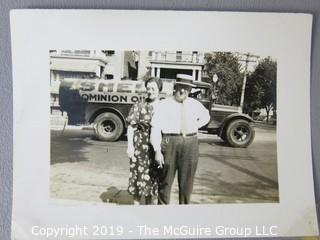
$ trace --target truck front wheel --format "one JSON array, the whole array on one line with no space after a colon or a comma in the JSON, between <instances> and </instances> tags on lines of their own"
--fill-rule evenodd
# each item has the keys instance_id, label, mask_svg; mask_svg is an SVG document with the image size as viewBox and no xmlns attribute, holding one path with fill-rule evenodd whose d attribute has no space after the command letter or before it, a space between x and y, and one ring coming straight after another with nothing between
<instances>
[{"instance_id":1,"label":"truck front wheel","mask_svg":"<svg viewBox=\"0 0 320 240\"><path fill-rule=\"evenodd\" d=\"M96 137L100 140L105 141L117 141L123 132L124 128L122 120L115 114L113 113L107 112L101 114L97 116L94 122L94 128Z\"/></svg>"},{"instance_id":2,"label":"truck front wheel","mask_svg":"<svg viewBox=\"0 0 320 240\"><path fill-rule=\"evenodd\" d=\"M252 142L255 136L255 130L253 126L247 121L242 119L238 119L229 123L226 130L225 140L230 146L235 147L239 147L244 148L249 146Z\"/></svg>"}]
</instances>

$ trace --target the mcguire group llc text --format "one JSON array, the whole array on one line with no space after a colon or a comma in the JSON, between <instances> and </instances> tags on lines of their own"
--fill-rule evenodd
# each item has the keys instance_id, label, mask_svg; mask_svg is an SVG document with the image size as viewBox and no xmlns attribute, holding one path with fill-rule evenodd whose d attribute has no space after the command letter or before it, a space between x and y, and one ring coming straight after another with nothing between
<instances>
[{"instance_id":1,"label":"the mcguire group llc text","mask_svg":"<svg viewBox=\"0 0 320 240\"><path fill-rule=\"evenodd\" d=\"M181 236L190 237L206 237L210 236L233 237L238 237L261 236L261 237L274 236L278 235L278 226L263 226L265 225L247 227L227 226L220 225L214 226L189 226L185 225L175 226L173 225L149 226L145 224L131 227L125 227L121 225L95 225L90 227L77 225L73 226L68 225L59 227L47 227L33 226L31 230L32 235L39 237L56 238L58 239L62 237L72 238L77 237L109 237L126 236L131 237L138 236L143 238L163 236L164 237L177 237Z\"/></svg>"},{"instance_id":2,"label":"the mcguire group llc text","mask_svg":"<svg viewBox=\"0 0 320 240\"><path fill-rule=\"evenodd\" d=\"M205 236L241 236L245 237L250 236L278 236L278 231L277 233L278 227L276 226L257 226L249 227L223 226L223 225L208 227L204 227L198 226L192 227L185 225L180 226L166 225L159 227L150 227L147 225L141 225L137 226L140 236L200 236L198 237Z\"/></svg>"}]
</instances>

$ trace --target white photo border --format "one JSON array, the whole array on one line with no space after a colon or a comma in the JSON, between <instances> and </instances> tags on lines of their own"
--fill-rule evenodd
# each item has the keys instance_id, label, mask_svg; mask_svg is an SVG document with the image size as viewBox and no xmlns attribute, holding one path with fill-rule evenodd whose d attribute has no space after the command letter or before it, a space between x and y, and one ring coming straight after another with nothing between
<instances>
[{"instance_id":1,"label":"white photo border","mask_svg":"<svg viewBox=\"0 0 320 240\"><path fill-rule=\"evenodd\" d=\"M90 236L95 239L118 238L186 238L194 236L141 236L135 226L146 224L151 227L167 225L177 226L186 225L191 227L202 226L250 227L261 226L277 226L277 236L311 236L318 235L318 231L313 184L310 126L310 61L312 16L307 14L179 11L107 10L15 10L11 12L11 25L13 72L14 140L14 157L12 234L17 239L40 239L31 232L33 226L91 225L123 226L126 232L121 236ZM113 206L101 203L51 204L49 197L50 143L49 102L49 53L50 49L104 49L125 50L129 49L148 50L177 50L246 52L276 57L277 63L277 151L279 190L280 203L268 204L236 204L148 206ZM200 237L236 237L229 235L212 235Z\"/></svg>"}]
</instances>

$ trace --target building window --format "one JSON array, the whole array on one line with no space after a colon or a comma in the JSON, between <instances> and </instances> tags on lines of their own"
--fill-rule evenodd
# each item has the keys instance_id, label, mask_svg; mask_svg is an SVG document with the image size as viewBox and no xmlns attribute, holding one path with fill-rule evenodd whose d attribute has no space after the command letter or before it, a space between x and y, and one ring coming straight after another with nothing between
<instances>
[{"instance_id":1,"label":"building window","mask_svg":"<svg viewBox=\"0 0 320 240\"><path fill-rule=\"evenodd\" d=\"M114 79L114 75L110 74L106 74L105 76L105 80L110 80Z\"/></svg>"},{"instance_id":2,"label":"building window","mask_svg":"<svg viewBox=\"0 0 320 240\"><path fill-rule=\"evenodd\" d=\"M75 50L74 53L75 55L86 56L90 56L90 50Z\"/></svg>"},{"instance_id":3,"label":"building window","mask_svg":"<svg viewBox=\"0 0 320 240\"><path fill-rule=\"evenodd\" d=\"M137 60L139 59L137 52L133 51L125 51L124 54L124 69L123 78L128 78L134 80L136 80L138 75L138 71L139 63Z\"/></svg>"},{"instance_id":4,"label":"building window","mask_svg":"<svg viewBox=\"0 0 320 240\"><path fill-rule=\"evenodd\" d=\"M115 54L115 51L113 50L103 50L102 52L107 56L111 56Z\"/></svg>"},{"instance_id":5,"label":"building window","mask_svg":"<svg viewBox=\"0 0 320 240\"><path fill-rule=\"evenodd\" d=\"M192 54L192 62L194 63L198 63L199 61L199 55L197 51L193 51Z\"/></svg>"},{"instance_id":6,"label":"building window","mask_svg":"<svg viewBox=\"0 0 320 240\"><path fill-rule=\"evenodd\" d=\"M176 61L178 62L182 61L182 51L177 51L176 54Z\"/></svg>"},{"instance_id":7,"label":"building window","mask_svg":"<svg viewBox=\"0 0 320 240\"><path fill-rule=\"evenodd\" d=\"M74 51L70 50L62 50L61 53L61 55L68 55L83 56L90 56L90 50L72 50Z\"/></svg>"}]
</instances>

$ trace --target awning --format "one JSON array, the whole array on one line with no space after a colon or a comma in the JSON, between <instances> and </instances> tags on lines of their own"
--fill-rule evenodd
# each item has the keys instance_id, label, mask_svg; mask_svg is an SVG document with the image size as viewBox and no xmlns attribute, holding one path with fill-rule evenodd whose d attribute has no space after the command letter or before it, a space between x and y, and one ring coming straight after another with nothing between
<instances>
[{"instance_id":1,"label":"awning","mask_svg":"<svg viewBox=\"0 0 320 240\"><path fill-rule=\"evenodd\" d=\"M98 67L101 66L105 66L99 60L87 59L77 59L57 58L51 58L50 61L51 62L50 69L52 70L63 71L82 72L87 72L94 73L96 72Z\"/></svg>"}]
</instances>

